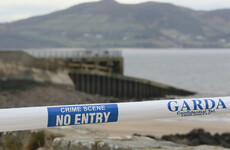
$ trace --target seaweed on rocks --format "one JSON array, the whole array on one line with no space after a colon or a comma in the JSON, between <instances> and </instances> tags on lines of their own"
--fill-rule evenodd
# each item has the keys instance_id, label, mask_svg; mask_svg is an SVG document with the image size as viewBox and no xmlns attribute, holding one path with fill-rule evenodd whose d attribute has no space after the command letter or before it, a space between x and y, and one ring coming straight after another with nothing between
<instances>
[{"instance_id":1,"label":"seaweed on rocks","mask_svg":"<svg viewBox=\"0 0 230 150\"><path fill-rule=\"evenodd\" d=\"M163 140L170 141L177 143L184 144L191 146L205 145L209 145L222 146L226 148L230 148L230 133L217 134L213 135L208 132L207 132L203 129L195 129L190 132L186 134L182 134L168 135L164 135L162 138Z\"/></svg>"}]
</instances>

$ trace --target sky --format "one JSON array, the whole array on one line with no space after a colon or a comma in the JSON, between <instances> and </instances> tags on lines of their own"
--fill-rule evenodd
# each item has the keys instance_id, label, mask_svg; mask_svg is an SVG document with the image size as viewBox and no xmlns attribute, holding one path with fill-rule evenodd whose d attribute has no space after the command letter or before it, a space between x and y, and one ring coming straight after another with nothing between
<instances>
[{"instance_id":1,"label":"sky","mask_svg":"<svg viewBox=\"0 0 230 150\"><path fill-rule=\"evenodd\" d=\"M70 7L77 4L85 2L97 1L99 0L40 0L36 1L28 0L0 0L0 23L10 22L18 20L27 18L33 16L42 15ZM214 10L218 9L229 8L230 10L230 0L148 0L150 1L165 2L172 3L176 5L182 6L190 8L197 10ZM134 4L144 2L146 2L146 0L117 0L118 2L123 3L129 3Z\"/></svg>"}]
</instances>

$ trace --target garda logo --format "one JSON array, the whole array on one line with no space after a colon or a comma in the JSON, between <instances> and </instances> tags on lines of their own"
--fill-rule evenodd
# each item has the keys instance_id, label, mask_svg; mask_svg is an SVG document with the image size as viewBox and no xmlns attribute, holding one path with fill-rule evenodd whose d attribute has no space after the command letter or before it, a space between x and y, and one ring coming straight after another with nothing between
<instances>
[{"instance_id":1,"label":"garda logo","mask_svg":"<svg viewBox=\"0 0 230 150\"><path fill-rule=\"evenodd\" d=\"M193 100L175 101L169 101L168 104L168 110L172 112L176 112L178 114L176 115L185 116L190 116L205 115L209 115L213 113L215 113L216 110L221 109L225 109L227 108L224 102L220 99L216 101L212 99L205 99L201 100Z\"/></svg>"},{"instance_id":2,"label":"garda logo","mask_svg":"<svg viewBox=\"0 0 230 150\"><path fill-rule=\"evenodd\" d=\"M84 124L104 123L109 122L116 122L118 119L118 108L117 104L106 104L104 105L80 105L74 106L54 107L48 107L48 127L61 126L77 125Z\"/></svg>"}]
</instances>

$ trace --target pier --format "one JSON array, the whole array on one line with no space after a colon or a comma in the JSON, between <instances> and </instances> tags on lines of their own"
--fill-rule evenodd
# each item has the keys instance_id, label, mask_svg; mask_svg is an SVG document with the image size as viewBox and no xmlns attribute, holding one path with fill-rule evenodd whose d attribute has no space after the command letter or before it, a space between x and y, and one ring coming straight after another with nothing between
<instances>
[{"instance_id":1,"label":"pier","mask_svg":"<svg viewBox=\"0 0 230 150\"><path fill-rule=\"evenodd\" d=\"M105 96L109 96L121 98L136 98L134 99L151 98L164 97L168 95L176 95L185 96L193 94L192 92L187 91L179 89L151 81L129 77L117 74L118 75L111 74L101 73L90 71L71 71L69 74L75 85L76 90L81 91L92 94L97 94Z\"/></svg>"},{"instance_id":2,"label":"pier","mask_svg":"<svg viewBox=\"0 0 230 150\"><path fill-rule=\"evenodd\" d=\"M48 69L53 68L58 71L63 70L67 71L69 76L72 80L75 86L76 90L81 91L86 93L103 95L104 96L122 98L135 99L160 98L170 96L185 96L195 94L192 92L188 91L152 81L125 76L123 74L124 68L123 64L124 60L120 51L94 50L95 51L83 50L75 50L69 49L65 50L59 49L57 50L39 49L37 50L24 50L20 53L26 53L24 60L28 60L22 64L32 67L36 67ZM9 52L10 55L14 55L20 52ZM4 55L8 54L4 51ZM32 56L32 58L26 58Z\"/></svg>"}]
</instances>

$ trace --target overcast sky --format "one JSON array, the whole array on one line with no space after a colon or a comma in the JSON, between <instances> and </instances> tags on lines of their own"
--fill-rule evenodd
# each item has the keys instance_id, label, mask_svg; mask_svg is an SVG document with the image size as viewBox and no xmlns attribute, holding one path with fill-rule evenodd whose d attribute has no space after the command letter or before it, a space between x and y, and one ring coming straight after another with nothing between
<instances>
[{"instance_id":1,"label":"overcast sky","mask_svg":"<svg viewBox=\"0 0 230 150\"><path fill-rule=\"evenodd\" d=\"M96 0L40 0L36 1L28 0L0 0L0 22L9 22L17 20L26 18L37 15L40 15L56 11L57 10L64 9L77 4L88 1L98 1ZM230 8L230 0L153 0L151 1L167 2L182 6L188 7L197 10L210 10L226 8ZM117 0L118 2L123 3L139 3L147 1L145 0Z\"/></svg>"}]
</instances>

